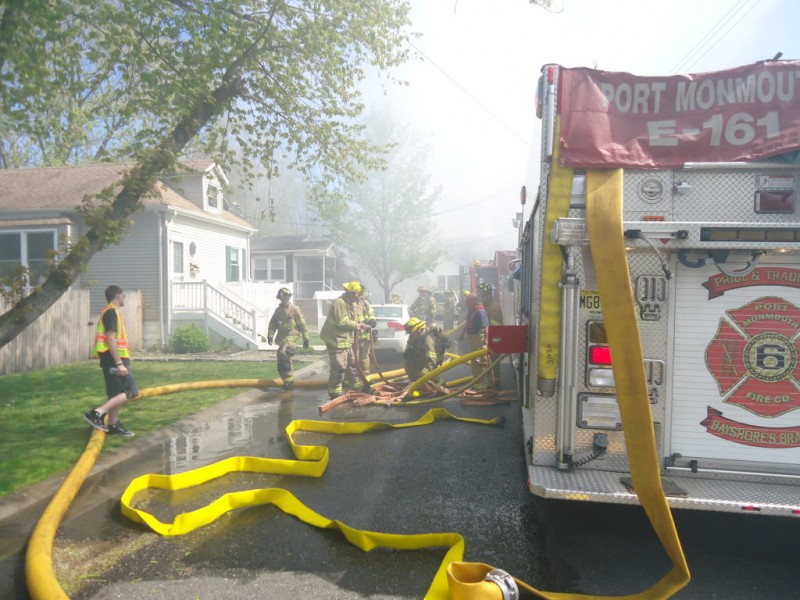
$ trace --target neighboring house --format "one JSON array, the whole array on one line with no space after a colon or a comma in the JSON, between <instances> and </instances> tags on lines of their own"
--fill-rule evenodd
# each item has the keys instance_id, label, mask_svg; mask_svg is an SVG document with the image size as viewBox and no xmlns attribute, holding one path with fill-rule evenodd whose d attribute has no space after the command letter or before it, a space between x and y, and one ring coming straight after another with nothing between
<instances>
[{"instance_id":1,"label":"neighboring house","mask_svg":"<svg viewBox=\"0 0 800 600\"><path fill-rule=\"evenodd\" d=\"M256 229L228 209L223 190L228 181L221 168L212 161L191 161L185 164L188 171L178 175L161 177L157 186L159 197L143 199L144 210L133 215L131 229L119 245L111 246L95 255L75 285L91 290L91 313L97 315L105 303L103 291L110 283L142 291L143 342L146 348L166 344L176 325L184 321L193 321L206 328L213 341L226 340L240 347L258 346L265 335L269 306L256 307L244 300L240 294L249 274L250 237ZM85 195L97 193L118 180L121 173L133 164L98 164L72 167L0 170L0 276L13 274L21 264L30 270L34 286L46 278L48 258L53 250L62 251L85 233L88 228L76 209ZM259 296L273 297L275 291L261 287Z\"/></svg>"},{"instance_id":2,"label":"neighboring house","mask_svg":"<svg viewBox=\"0 0 800 600\"><path fill-rule=\"evenodd\" d=\"M313 298L315 292L331 289L336 275L337 261L333 243L328 240L313 239L303 236L254 237L250 243L251 261L251 277L254 282L292 282L294 286L296 300L305 300Z\"/></svg>"}]
</instances>

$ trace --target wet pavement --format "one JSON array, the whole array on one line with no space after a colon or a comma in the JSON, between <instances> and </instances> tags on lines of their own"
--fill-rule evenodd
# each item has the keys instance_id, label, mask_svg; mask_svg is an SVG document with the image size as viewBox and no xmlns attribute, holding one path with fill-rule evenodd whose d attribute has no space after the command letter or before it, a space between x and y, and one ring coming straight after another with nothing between
<instances>
[{"instance_id":1,"label":"wet pavement","mask_svg":"<svg viewBox=\"0 0 800 600\"><path fill-rule=\"evenodd\" d=\"M422 598L446 550L401 551L375 550L367 554L350 544L336 531L318 530L268 505L231 512L212 524L181 537L161 537L121 516L118 501L127 483L140 474L181 472L232 456L241 455L293 458L283 430L294 419L406 422L415 420L432 407L341 407L319 416L318 405L325 397L325 390L252 391L148 440L137 440L124 447L129 457L97 469L82 488L60 528L53 554L57 577L71 598L296 598L302 596L321 598ZM320 479L235 473L190 490L175 493L157 492L139 500L164 522L175 514L203 506L224 492L264 487L286 488L315 511L360 529L399 533L458 532L466 538L466 559L497 564L532 582L549 579L536 556L542 549L524 531L535 531L535 500L526 490L518 405L463 406L455 399L436 404L460 416L483 418L505 417L505 426L471 425L450 420L419 427L348 436L300 433L302 443L327 445L332 453L328 470ZM2 562L3 597L25 598L21 558L5 555ZM23 543L29 532L19 513L13 526L0 521L0 533ZM304 378L326 379L327 364L307 366ZM44 504L30 507L28 517L41 514Z\"/></svg>"},{"instance_id":2,"label":"wet pavement","mask_svg":"<svg viewBox=\"0 0 800 600\"><path fill-rule=\"evenodd\" d=\"M154 436L134 440L110 454L104 454L67 514L56 539L53 558L59 580L72 599L292 599L301 597L343 600L422 598L444 554L444 549L363 552L345 541L338 531L315 529L269 505L230 512L212 524L184 536L161 537L121 516L118 501L129 481L142 474L183 472L233 455L293 458L283 430L292 419L405 422L415 420L429 408L340 407L320 417L317 409L325 390L250 391ZM256 487L285 487L315 511L357 528L396 533L459 532L466 540L465 559L493 564L541 589L611 595L635 593L651 586L671 568L639 507L542 500L528 493L522 446L519 405L463 406L454 399L438 404L461 416L506 419L502 428L446 421L420 427L343 436L302 433L301 443L327 445L332 453L328 471L319 479L235 473L195 488L174 493L149 492L138 500L165 522L177 513L200 507L225 492ZM795 598L800 582L800 520L680 510L674 514L694 580L674 597L683 600L730 600ZM17 502L15 514L0 502L0 598L26 599L20 549L45 506L44 500L56 489L52 481ZM306 366L305 378L325 380L327 365Z\"/></svg>"}]
</instances>

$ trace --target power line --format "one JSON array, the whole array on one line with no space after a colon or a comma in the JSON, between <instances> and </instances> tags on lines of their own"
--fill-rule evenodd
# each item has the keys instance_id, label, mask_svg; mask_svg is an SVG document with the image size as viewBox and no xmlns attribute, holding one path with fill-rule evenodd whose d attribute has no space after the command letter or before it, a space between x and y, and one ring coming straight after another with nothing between
<instances>
[{"instance_id":1,"label":"power line","mask_svg":"<svg viewBox=\"0 0 800 600\"><path fill-rule=\"evenodd\" d=\"M429 63L456 86L468 97L488 114L496 122L524 144L528 148L530 148L530 142L513 129L492 112L493 111L474 96L454 78L428 56L413 43L410 40L406 42Z\"/></svg>"},{"instance_id":2,"label":"power line","mask_svg":"<svg viewBox=\"0 0 800 600\"><path fill-rule=\"evenodd\" d=\"M467 208L481 204L516 189L516 187L512 186L483 197L472 202L460 204L461 205L455 207L446 209L432 213L431 216L439 216L443 214Z\"/></svg>"},{"instance_id":3,"label":"power line","mask_svg":"<svg viewBox=\"0 0 800 600\"><path fill-rule=\"evenodd\" d=\"M712 27L703 37L700 41L691 48L687 53L672 69L670 73L676 73L680 70L687 71L703 58L706 54L732 31L746 15L750 13L760 2L760 0L756 0L728 29L720 34L721 30L744 9L751 0L738 0ZM713 38L719 34L719 37L715 40Z\"/></svg>"}]
</instances>

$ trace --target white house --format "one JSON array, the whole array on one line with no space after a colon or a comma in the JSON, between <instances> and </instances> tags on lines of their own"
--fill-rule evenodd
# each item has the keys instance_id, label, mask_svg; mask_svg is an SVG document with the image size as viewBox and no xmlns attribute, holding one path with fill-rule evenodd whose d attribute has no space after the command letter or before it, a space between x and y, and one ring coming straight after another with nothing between
<instances>
[{"instance_id":1,"label":"white house","mask_svg":"<svg viewBox=\"0 0 800 600\"><path fill-rule=\"evenodd\" d=\"M275 297L271 285L258 294L241 292L249 276L250 237L256 229L229 210L224 193L227 180L221 168L212 161L193 161L185 164L186 172L159 178L158 197L144 199L144 210L133 215L133 225L123 241L96 254L75 285L91 289L92 314L97 314L105 303L102 291L110 284L143 291L143 344L148 347L166 344L177 323L189 320L204 326L214 341L227 340L240 347L258 347L265 337L269 305L257 306L243 298L247 296ZM72 167L0 170L0 276L13 274L20 265L29 268L34 286L46 275L48 255L55 250L61 252L85 233L88 228L76 209L85 195L97 193L120 179L120 174L131 164L98 164Z\"/></svg>"}]
</instances>

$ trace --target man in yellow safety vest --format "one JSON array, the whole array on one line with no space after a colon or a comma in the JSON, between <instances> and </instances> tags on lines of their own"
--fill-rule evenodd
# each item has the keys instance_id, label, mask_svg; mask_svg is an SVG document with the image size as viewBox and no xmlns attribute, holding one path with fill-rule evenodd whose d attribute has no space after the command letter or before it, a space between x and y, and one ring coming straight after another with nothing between
<instances>
[{"instance_id":1,"label":"man in yellow safety vest","mask_svg":"<svg viewBox=\"0 0 800 600\"><path fill-rule=\"evenodd\" d=\"M139 391L130 368L130 356L124 322L119 310L125 304L125 293L119 286L111 285L105 291L107 305L103 310L97 323L94 352L99 358L105 382L107 401L102 405L85 413L84 418L91 426L111 434L130 436L136 435L125 428L119 419L119 410L127 402L138 395ZM107 414L109 423L104 422Z\"/></svg>"}]
</instances>

